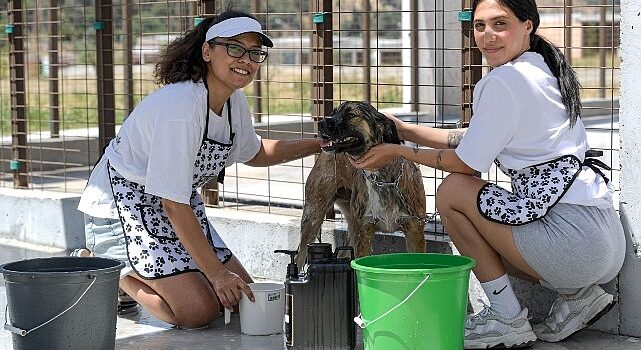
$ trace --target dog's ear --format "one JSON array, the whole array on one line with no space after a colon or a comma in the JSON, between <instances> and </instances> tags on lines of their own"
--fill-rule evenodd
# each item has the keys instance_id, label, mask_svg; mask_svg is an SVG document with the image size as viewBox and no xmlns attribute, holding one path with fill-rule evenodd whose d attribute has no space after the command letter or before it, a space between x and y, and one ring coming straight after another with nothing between
<instances>
[{"instance_id":1,"label":"dog's ear","mask_svg":"<svg viewBox=\"0 0 641 350\"><path fill-rule=\"evenodd\" d=\"M383 114L374 109L374 112L376 116L377 122L377 126L383 138L383 143L389 143L400 144L401 142L398 136L398 133L394 122Z\"/></svg>"},{"instance_id":2,"label":"dog's ear","mask_svg":"<svg viewBox=\"0 0 641 350\"><path fill-rule=\"evenodd\" d=\"M331 116L334 116L337 112L340 107L341 106L336 106L338 107L334 107L331 113Z\"/></svg>"}]
</instances>

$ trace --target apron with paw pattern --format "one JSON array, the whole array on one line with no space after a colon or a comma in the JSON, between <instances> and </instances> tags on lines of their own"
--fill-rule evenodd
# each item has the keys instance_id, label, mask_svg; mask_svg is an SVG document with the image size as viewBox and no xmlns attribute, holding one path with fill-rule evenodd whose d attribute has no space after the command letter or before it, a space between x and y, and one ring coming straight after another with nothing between
<instances>
[{"instance_id":1,"label":"apron with paw pattern","mask_svg":"<svg viewBox=\"0 0 641 350\"><path fill-rule=\"evenodd\" d=\"M575 155L566 155L553 160L517 170L506 168L499 161L495 160L496 165L511 178L511 192L493 183L487 183L480 190L477 197L477 205L480 213L488 220L513 226L526 224L544 217L553 206L557 203L570 187L584 166L592 169L598 174L604 178L607 184L608 179L599 168L610 169L604 163L588 157L586 153L586 161L582 163Z\"/></svg>"},{"instance_id":2,"label":"apron with paw pattern","mask_svg":"<svg viewBox=\"0 0 641 350\"><path fill-rule=\"evenodd\" d=\"M108 170L115 202L125 234L128 258L133 270L146 280L170 276L186 272L199 270L193 259L180 242L164 210L160 197L145 192L145 186L126 179L108 164ZM190 205L213 251L221 262L225 264L233 255L210 223L205 213L205 206L197 189L212 179L217 178L220 183L224 174L225 164L230 152L235 134L231 130L231 104L228 99L228 120L230 127L229 143L218 142L207 138L209 122L209 103L207 106L203 139L194 164Z\"/></svg>"}]
</instances>

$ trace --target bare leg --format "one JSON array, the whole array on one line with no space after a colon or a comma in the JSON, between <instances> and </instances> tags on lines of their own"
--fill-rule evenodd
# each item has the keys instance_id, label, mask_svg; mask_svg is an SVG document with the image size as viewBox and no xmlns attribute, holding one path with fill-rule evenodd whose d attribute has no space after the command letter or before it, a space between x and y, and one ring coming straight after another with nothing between
<instances>
[{"instance_id":1,"label":"bare leg","mask_svg":"<svg viewBox=\"0 0 641 350\"><path fill-rule=\"evenodd\" d=\"M515 245L510 226L497 223L485 219L477 209L477 193L486 182L470 175L456 174L450 174L438 188L436 202L446 230L461 254L474 258L477 262L474 272L481 283L495 279L507 273L502 259L506 260L517 269L538 281L541 277L525 261Z\"/></svg>"},{"instance_id":2,"label":"bare leg","mask_svg":"<svg viewBox=\"0 0 641 350\"><path fill-rule=\"evenodd\" d=\"M513 239L511 226L496 223L483 218L477 207L477 193L486 182L470 175L451 174L442 183L437 192L436 203L446 230L461 254L474 258L477 262L474 272L490 301L490 309L485 309L466 323L465 348L491 348L501 344L507 347L526 345L537 340L518 300L511 287L509 281L497 292L493 285L497 282L501 284L505 283L506 266L502 263L505 260L528 275L538 278L538 274L527 264L516 247ZM489 326L488 319L493 313L499 316L497 323L504 323L503 327ZM517 323L499 321L503 317L507 320L519 318Z\"/></svg>"},{"instance_id":3,"label":"bare leg","mask_svg":"<svg viewBox=\"0 0 641 350\"><path fill-rule=\"evenodd\" d=\"M134 274L127 276L120 280L120 287L129 295L153 315L163 321L176 325L187 327L197 327L209 324L219 316L222 306L208 280L199 272L188 272L183 274L152 280L145 280ZM235 256L233 256L224 266L231 271L237 274L247 283L253 282L251 278Z\"/></svg>"},{"instance_id":4,"label":"bare leg","mask_svg":"<svg viewBox=\"0 0 641 350\"><path fill-rule=\"evenodd\" d=\"M183 274L152 280L144 280L139 277L130 275L120 280L120 287L153 315L163 321L176 325L188 327L199 327L210 323L217 318L221 309L221 305L206 279L200 272L188 272Z\"/></svg>"},{"instance_id":5,"label":"bare leg","mask_svg":"<svg viewBox=\"0 0 641 350\"><path fill-rule=\"evenodd\" d=\"M511 276L520 278L521 279L536 283L540 283L539 279L524 272L520 270L513 265L508 261L503 258L502 257L502 261L506 269L507 274Z\"/></svg>"}]
</instances>

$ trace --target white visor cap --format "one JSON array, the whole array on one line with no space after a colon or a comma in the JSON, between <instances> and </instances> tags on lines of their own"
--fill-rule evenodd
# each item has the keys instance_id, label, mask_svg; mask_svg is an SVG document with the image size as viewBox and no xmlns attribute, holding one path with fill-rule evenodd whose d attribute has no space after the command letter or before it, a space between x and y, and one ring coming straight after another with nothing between
<instances>
[{"instance_id":1,"label":"white visor cap","mask_svg":"<svg viewBox=\"0 0 641 350\"><path fill-rule=\"evenodd\" d=\"M246 33L257 33L261 38L263 46L273 47L273 42L266 35L262 33L262 28L259 22L249 17L234 17L220 22L210 27L207 31L205 41L209 41L212 39L219 37L225 37L227 38Z\"/></svg>"}]
</instances>

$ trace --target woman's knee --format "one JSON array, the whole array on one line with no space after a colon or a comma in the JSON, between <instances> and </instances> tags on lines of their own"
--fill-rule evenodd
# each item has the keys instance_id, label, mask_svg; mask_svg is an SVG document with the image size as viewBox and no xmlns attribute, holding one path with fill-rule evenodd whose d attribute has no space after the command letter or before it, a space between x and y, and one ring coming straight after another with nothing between
<instances>
[{"instance_id":1,"label":"woman's knee","mask_svg":"<svg viewBox=\"0 0 641 350\"><path fill-rule=\"evenodd\" d=\"M183 275L174 276L158 281L163 285L157 285L155 289L170 309L173 316L173 323L179 326L192 327L202 326L210 323L220 316L221 307L216 295L205 278L201 275L197 273L188 273Z\"/></svg>"},{"instance_id":2,"label":"woman's knee","mask_svg":"<svg viewBox=\"0 0 641 350\"><path fill-rule=\"evenodd\" d=\"M457 192L461 190L461 186L463 185L464 181L464 177L470 175L466 175L457 173L452 173L445 177L441 183L438 187L436 193L436 206L439 213L444 214L451 208L453 201L457 196Z\"/></svg>"},{"instance_id":3,"label":"woman's knee","mask_svg":"<svg viewBox=\"0 0 641 350\"><path fill-rule=\"evenodd\" d=\"M210 295L192 296L184 300L179 304L174 304L172 308L175 320L175 324L179 326L190 327L197 327L206 325L217 319L220 315L220 305L214 295L208 294Z\"/></svg>"}]
</instances>

